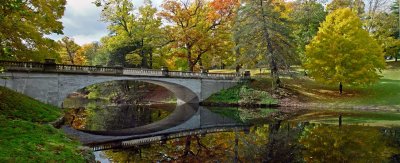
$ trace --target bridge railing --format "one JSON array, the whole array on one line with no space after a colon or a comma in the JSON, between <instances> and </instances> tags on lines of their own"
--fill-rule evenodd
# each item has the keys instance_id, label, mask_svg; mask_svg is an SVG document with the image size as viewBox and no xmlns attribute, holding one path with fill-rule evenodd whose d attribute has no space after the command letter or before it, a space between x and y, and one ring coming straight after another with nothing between
<instances>
[{"instance_id":1,"label":"bridge railing","mask_svg":"<svg viewBox=\"0 0 400 163\"><path fill-rule=\"evenodd\" d=\"M5 61L0 61L0 66L1 66L7 69L18 70L24 71L28 71L43 70L44 65L42 63L38 62L23 62Z\"/></svg>"},{"instance_id":2,"label":"bridge railing","mask_svg":"<svg viewBox=\"0 0 400 163\"><path fill-rule=\"evenodd\" d=\"M114 74L121 74L121 67L120 69L113 67L108 67L92 66L88 66L70 65L65 65L57 64L55 69L57 72L61 72L80 73L88 73L92 74L95 73Z\"/></svg>"},{"instance_id":3,"label":"bridge railing","mask_svg":"<svg viewBox=\"0 0 400 163\"><path fill-rule=\"evenodd\" d=\"M180 77L195 78L199 78L203 77L201 73L196 72L192 72L178 71L169 71L168 74L169 76L174 77Z\"/></svg>"},{"instance_id":4,"label":"bridge railing","mask_svg":"<svg viewBox=\"0 0 400 163\"><path fill-rule=\"evenodd\" d=\"M114 67L92 66L71 65L59 64L55 64L53 60L47 60L46 63L34 62L27 62L5 61L0 61L0 66L5 68L6 71L16 71L39 72L52 72L69 73L92 74L120 75L135 76L161 76L166 77L189 78L196 78L217 79L221 79L228 80L249 78L251 76L249 74L223 73L209 73L204 71L200 72L171 71L168 70L168 68L164 67L160 70L150 69L132 68Z\"/></svg>"},{"instance_id":5,"label":"bridge railing","mask_svg":"<svg viewBox=\"0 0 400 163\"><path fill-rule=\"evenodd\" d=\"M151 76L163 76L163 74L161 70L150 69L146 69L130 68L124 68L123 70L123 74L126 75L134 75Z\"/></svg>"}]
</instances>

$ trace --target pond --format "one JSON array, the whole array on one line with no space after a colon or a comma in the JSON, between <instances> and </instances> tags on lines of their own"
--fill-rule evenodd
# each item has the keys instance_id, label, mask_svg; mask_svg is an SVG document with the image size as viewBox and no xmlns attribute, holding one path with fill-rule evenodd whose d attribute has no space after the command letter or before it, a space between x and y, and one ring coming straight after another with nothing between
<instances>
[{"instance_id":1,"label":"pond","mask_svg":"<svg viewBox=\"0 0 400 163\"><path fill-rule=\"evenodd\" d=\"M96 159L101 162L188 162L400 162L400 113L368 112L336 109L328 110L309 109L287 114L275 109L257 108L213 108L194 106L195 113L186 121L198 121L199 126L191 125L200 128L202 132L208 127L213 126L213 132L193 134L171 139L161 142L157 141L123 148L99 151L94 152ZM167 118L174 113L174 105L137 106L127 105L106 106L94 103L79 109L73 109L69 111L69 124L76 128L91 130L113 130L138 127L150 124ZM222 128L233 127L237 125L248 126L246 130L232 128L228 130ZM338 126L338 119L341 114L342 125ZM183 134L185 129L181 128Z\"/></svg>"}]
</instances>

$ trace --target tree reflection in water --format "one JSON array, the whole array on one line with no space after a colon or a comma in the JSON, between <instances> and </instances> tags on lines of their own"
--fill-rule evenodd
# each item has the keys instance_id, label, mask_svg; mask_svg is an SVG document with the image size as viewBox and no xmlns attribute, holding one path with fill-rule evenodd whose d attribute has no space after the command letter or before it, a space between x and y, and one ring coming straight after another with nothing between
<instances>
[{"instance_id":1,"label":"tree reflection in water","mask_svg":"<svg viewBox=\"0 0 400 163\"><path fill-rule=\"evenodd\" d=\"M70 109L66 115L67 120L69 125L73 127L78 129L97 130L113 130L136 127L146 125L160 120L166 117L174 110L175 106L173 105L152 106L144 105L130 105L108 106L100 106L94 103L89 103L86 108Z\"/></svg>"},{"instance_id":2,"label":"tree reflection in water","mask_svg":"<svg viewBox=\"0 0 400 163\"><path fill-rule=\"evenodd\" d=\"M378 162L382 162L400 151L389 145L392 141L384 136L378 127L372 127L352 125L344 126L341 127L333 125L325 125L319 124L317 125L313 125L307 126L299 141L304 146L303 157L307 162Z\"/></svg>"}]
</instances>

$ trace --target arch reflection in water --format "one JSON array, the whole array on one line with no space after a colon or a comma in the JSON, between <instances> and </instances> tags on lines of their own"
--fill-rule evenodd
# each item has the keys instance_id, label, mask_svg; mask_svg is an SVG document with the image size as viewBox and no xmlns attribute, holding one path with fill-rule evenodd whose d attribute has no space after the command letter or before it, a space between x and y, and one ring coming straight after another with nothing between
<instances>
[{"instance_id":1,"label":"arch reflection in water","mask_svg":"<svg viewBox=\"0 0 400 163\"><path fill-rule=\"evenodd\" d=\"M230 130L239 128L242 129L246 126L230 118L224 117L197 105L191 104L185 104L183 105L178 105L176 109L167 117L159 121L146 125L138 127L116 130L102 131L80 130L75 130L66 126L63 127L65 132L79 139L83 144L87 144L96 147L100 147L97 150L112 148L121 146L124 142L122 141L128 141L133 139L146 138L158 136L163 137L158 139L165 139L183 136L198 133L216 132L228 129Z\"/></svg>"},{"instance_id":2,"label":"arch reflection in water","mask_svg":"<svg viewBox=\"0 0 400 163\"><path fill-rule=\"evenodd\" d=\"M73 128L85 130L98 130L103 131L124 129L128 128L132 128L146 125L163 119L173 112L173 111L176 106L171 104L166 105L151 105L153 106L145 105L117 105L101 106L95 105L89 106L85 108L72 109L66 117L68 117L68 122Z\"/></svg>"}]
</instances>

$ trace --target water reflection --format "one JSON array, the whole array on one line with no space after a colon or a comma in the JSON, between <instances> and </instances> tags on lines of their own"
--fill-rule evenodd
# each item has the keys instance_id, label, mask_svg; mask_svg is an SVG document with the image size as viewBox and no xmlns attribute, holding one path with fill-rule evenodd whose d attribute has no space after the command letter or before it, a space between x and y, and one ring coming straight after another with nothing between
<instances>
[{"instance_id":1,"label":"water reflection","mask_svg":"<svg viewBox=\"0 0 400 163\"><path fill-rule=\"evenodd\" d=\"M192 135L181 138L170 140L162 144L158 143L147 144L125 149L118 149L102 151L105 156L114 162L162 162L166 161L183 162L398 162L400 157L400 127L387 127L365 126L345 124L340 127L335 124L316 123L312 121L301 119L303 120L278 120L267 122L266 121L253 124L249 132L238 131L207 134ZM231 114L232 117L237 117L237 114ZM231 116L224 113L223 116ZM222 112L211 109L215 112ZM242 111L242 115L247 114ZM361 118L358 114L357 118ZM259 119L260 115L256 117Z\"/></svg>"},{"instance_id":2,"label":"water reflection","mask_svg":"<svg viewBox=\"0 0 400 163\"><path fill-rule=\"evenodd\" d=\"M115 162L151 162L158 161L217 162L385 162L390 161L395 162L399 154L399 144L394 143L397 138L387 136L381 132L381 130L375 127L351 126L343 126L339 130L338 126L326 125L319 125L303 123L296 124L290 123L277 123L253 126L248 134L241 132L217 133L205 135L195 135L168 141L166 144L150 144L128 149L113 150L103 151L107 157Z\"/></svg>"},{"instance_id":3,"label":"water reflection","mask_svg":"<svg viewBox=\"0 0 400 163\"><path fill-rule=\"evenodd\" d=\"M195 134L162 142L143 144L128 148L102 151L95 153L100 162L105 162L109 160L116 162L164 162L168 161L179 162L400 162L400 127L398 115L390 113L376 113L317 111L312 111L284 120L271 120L271 113L277 112L269 109L211 108L199 107L189 120L183 122L200 127L216 125L222 122L241 122L252 123L249 132L244 132L240 130L225 132L202 134ZM123 106L115 107L100 107L96 105L73 110L74 115L69 119L74 119L71 123L76 125L81 124L85 129L96 130L116 130L148 125L165 120L177 111L174 106L144 107ZM340 128L337 124L337 115L344 115L344 123Z\"/></svg>"}]
</instances>

